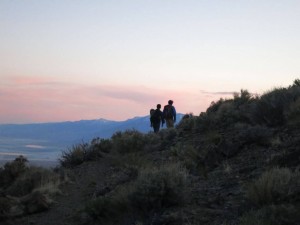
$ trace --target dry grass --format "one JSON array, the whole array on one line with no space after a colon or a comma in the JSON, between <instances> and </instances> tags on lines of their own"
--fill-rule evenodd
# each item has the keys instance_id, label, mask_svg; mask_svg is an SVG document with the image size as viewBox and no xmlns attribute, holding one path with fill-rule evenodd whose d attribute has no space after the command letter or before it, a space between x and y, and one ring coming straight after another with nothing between
<instances>
[{"instance_id":1,"label":"dry grass","mask_svg":"<svg viewBox=\"0 0 300 225\"><path fill-rule=\"evenodd\" d=\"M222 165L223 165L224 172L227 174L231 174L232 170L232 168L228 162L229 161L225 161L225 163L224 161Z\"/></svg>"},{"instance_id":2,"label":"dry grass","mask_svg":"<svg viewBox=\"0 0 300 225\"><path fill-rule=\"evenodd\" d=\"M282 201L288 200L292 196L297 194L297 189L293 188L299 184L300 173L297 171L293 172L287 168L274 168L262 174L260 178L253 183L249 188L247 193L247 197L255 204L260 206L280 203Z\"/></svg>"}]
</instances>

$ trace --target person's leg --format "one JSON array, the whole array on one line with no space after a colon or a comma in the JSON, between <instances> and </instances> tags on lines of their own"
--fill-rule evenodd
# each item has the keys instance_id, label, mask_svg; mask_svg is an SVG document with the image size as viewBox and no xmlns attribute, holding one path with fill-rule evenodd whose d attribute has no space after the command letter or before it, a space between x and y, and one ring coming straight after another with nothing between
<instances>
[{"instance_id":1,"label":"person's leg","mask_svg":"<svg viewBox=\"0 0 300 225\"><path fill-rule=\"evenodd\" d=\"M174 127L174 123L173 119L168 119L167 118L166 123L167 128L173 128Z\"/></svg>"},{"instance_id":2,"label":"person's leg","mask_svg":"<svg viewBox=\"0 0 300 225\"><path fill-rule=\"evenodd\" d=\"M157 133L158 132L160 127L160 123L154 123L153 126L154 132Z\"/></svg>"},{"instance_id":3,"label":"person's leg","mask_svg":"<svg viewBox=\"0 0 300 225\"><path fill-rule=\"evenodd\" d=\"M169 128L170 128L170 122L169 121L171 120L167 119L166 120L166 127Z\"/></svg>"},{"instance_id":4,"label":"person's leg","mask_svg":"<svg viewBox=\"0 0 300 225\"><path fill-rule=\"evenodd\" d=\"M174 128L174 122L172 118L170 121L170 127L173 128Z\"/></svg>"}]
</instances>

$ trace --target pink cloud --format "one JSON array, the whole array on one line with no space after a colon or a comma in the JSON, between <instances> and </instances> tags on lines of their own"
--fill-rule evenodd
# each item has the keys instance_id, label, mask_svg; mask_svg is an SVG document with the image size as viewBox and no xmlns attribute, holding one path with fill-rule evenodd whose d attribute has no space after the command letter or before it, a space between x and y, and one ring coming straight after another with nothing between
<instances>
[{"instance_id":1,"label":"pink cloud","mask_svg":"<svg viewBox=\"0 0 300 225\"><path fill-rule=\"evenodd\" d=\"M15 75L11 75L9 76L2 76L1 79L5 81L6 81L6 83L13 85L22 85L35 84L39 84L48 82L52 79L48 77L32 76L25 76Z\"/></svg>"},{"instance_id":2,"label":"pink cloud","mask_svg":"<svg viewBox=\"0 0 300 225\"><path fill-rule=\"evenodd\" d=\"M40 84L44 83L49 82L49 78L33 77L35 76L30 77L26 77L16 76L17 77L12 77L12 79L11 79L14 84L18 85L35 84Z\"/></svg>"},{"instance_id":3,"label":"pink cloud","mask_svg":"<svg viewBox=\"0 0 300 225\"><path fill-rule=\"evenodd\" d=\"M154 108L158 103L165 105L169 99L174 100L174 105L176 108L177 112L186 113L192 112L196 115L205 110L214 99L215 101L217 95L213 95L214 98L208 97L201 91L195 92L183 90L165 90L141 86L125 86L103 85L83 85L59 82L49 79L41 79L33 77L23 78L14 78L6 80L11 84L7 86L0 85L0 100L1 104L0 113L0 123L18 123L59 121L103 118L115 120L125 120L137 116L143 116L148 115L150 108Z\"/></svg>"}]
</instances>

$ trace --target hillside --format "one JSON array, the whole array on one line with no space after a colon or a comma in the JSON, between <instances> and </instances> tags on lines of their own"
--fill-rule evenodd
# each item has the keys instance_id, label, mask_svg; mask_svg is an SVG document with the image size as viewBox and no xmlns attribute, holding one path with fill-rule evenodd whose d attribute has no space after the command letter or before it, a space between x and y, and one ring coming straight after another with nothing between
<instances>
[{"instance_id":1,"label":"hillside","mask_svg":"<svg viewBox=\"0 0 300 225\"><path fill-rule=\"evenodd\" d=\"M157 134L151 133L145 134L135 130L130 130L117 132L109 139L96 138L88 144L78 144L71 150L64 153L61 159L61 167L42 173L36 169L26 167L26 160L19 158L7 165L0 171L1 181L0 214L1 224L64 225L102 224L137 225L254 225L293 225L300 224L300 149L300 82L296 79L291 86L284 88L276 88L259 96L253 96L246 90L236 93L232 99L221 99L212 103L205 113L196 116L186 115L174 129L164 129Z\"/></svg>"}]
</instances>

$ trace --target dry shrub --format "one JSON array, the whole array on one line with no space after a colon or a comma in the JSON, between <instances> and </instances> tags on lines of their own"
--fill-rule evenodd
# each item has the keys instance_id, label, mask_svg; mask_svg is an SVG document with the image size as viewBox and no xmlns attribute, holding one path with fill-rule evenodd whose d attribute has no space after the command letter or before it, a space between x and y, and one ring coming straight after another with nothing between
<instances>
[{"instance_id":1,"label":"dry shrub","mask_svg":"<svg viewBox=\"0 0 300 225\"><path fill-rule=\"evenodd\" d=\"M4 166L4 168L0 168L0 188L6 188L8 187L20 176L28 169L28 163L27 165L28 160L23 156L20 156L15 159L15 160L11 162L7 162Z\"/></svg>"},{"instance_id":2,"label":"dry shrub","mask_svg":"<svg viewBox=\"0 0 300 225\"><path fill-rule=\"evenodd\" d=\"M111 139L112 141L112 147L114 152L124 154L132 152L135 152L142 151L146 143L146 135L141 133L141 132L134 130L128 130L124 132L117 132L113 135Z\"/></svg>"},{"instance_id":3,"label":"dry shrub","mask_svg":"<svg viewBox=\"0 0 300 225\"><path fill-rule=\"evenodd\" d=\"M174 142L174 141L177 136L177 129L175 128L170 128L166 129L162 129L158 134L161 140L161 145L163 148L169 145Z\"/></svg>"},{"instance_id":4,"label":"dry shrub","mask_svg":"<svg viewBox=\"0 0 300 225\"><path fill-rule=\"evenodd\" d=\"M199 174L204 176L205 178L206 176L206 170L204 160L206 153L205 151L201 151L195 148L194 146L190 145L182 145L178 144L170 148L171 153L174 157L174 158L179 160L186 168L190 173L199 175Z\"/></svg>"},{"instance_id":5,"label":"dry shrub","mask_svg":"<svg viewBox=\"0 0 300 225\"><path fill-rule=\"evenodd\" d=\"M65 151L63 151L60 159L59 160L62 166L65 167L73 167L81 164L84 162L89 161L93 161L98 160L98 159L103 157L102 154L104 153L108 153L111 151L112 145L111 140L107 139L96 138L91 141L91 144L83 143L78 144L74 145L70 148Z\"/></svg>"},{"instance_id":6,"label":"dry shrub","mask_svg":"<svg viewBox=\"0 0 300 225\"><path fill-rule=\"evenodd\" d=\"M119 187L105 196L102 196L90 202L87 206L85 211L94 219L103 224L119 224L120 221L130 220L130 224L134 221L141 220L139 221L147 220L155 211L160 213L171 207L179 207L184 205L189 195L187 187L188 187L187 171L177 164L172 164L157 168L150 167L142 170L135 181L123 186Z\"/></svg>"},{"instance_id":7,"label":"dry shrub","mask_svg":"<svg viewBox=\"0 0 300 225\"><path fill-rule=\"evenodd\" d=\"M12 203L11 202L9 199L1 196L0 199L0 221L7 219L7 218L9 215Z\"/></svg>"},{"instance_id":8,"label":"dry shrub","mask_svg":"<svg viewBox=\"0 0 300 225\"><path fill-rule=\"evenodd\" d=\"M296 101L291 103L287 115L288 124L293 126L293 125L298 127L300 122L300 99L299 97Z\"/></svg>"},{"instance_id":9,"label":"dry shrub","mask_svg":"<svg viewBox=\"0 0 300 225\"><path fill-rule=\"evenodd\" d=\"M161 147L162 143L160 136L153 132L149 132L146 136L145 134L145 142L144 149L143 147L144 152L153 152L158 151L162 149Z\"/></svg>"},{"instance_id":10,"label":"dry shrub","mask_svg":"<svg viewBox=\"0 0 300 225\"><path fill-rule=\"evenodd\" d=\"M72 148L67 149L67 150L62 152L61 158L59 159L60 163L63 167L73 167L79 165L83 163L85 159L85 152L87 151L88 145L89 144L83 143L81 144L73 145Z\"/></svg>"},{"instance_id":11,"label":"dry shrub","mask_svg":"<svg viewBox=\"0 0 300 225\"><path fill-rule=\"evenodd\" d=\"M297 171L293 173L290 169L286 168L274 168L262 174L260 178L253 183L249 188L247 194L247 198L254 203L259 206L274 204L277 204L284 201L291 200L297 195L299 194L299 190L295 187L299 186L300 182L300 173Z\"/></svg>"},{"instance_id":12,"label":"dry shrub","mask_svg":"<svg viewBox=\"0 0 300 225\"><path fill-rule=\"evenodd\" d=\"M276 88L263 94L253 105L253 109L251 112L252 121L259 124L265 124L272 127L277 126L285 125L287 121L291 126L294 123L299 123L299 105L300 91L300 87L294 83L294 85L287 88Z\"/></svg>"},{"instance_id":13,"label":"dry shrub","mask_svg":"<svg viewBox=\"0 0 300 225\"><path fill-rule=\"evenodd\" d=\"M220 131L214 130L210 130L206 132L204 139L206 143L206 144L210 144L217 145L222 141L222 135L218 132Z\"/></svg>"},{"instance_id":14,"label":"dry shrub","mask_svg":"<svg viewBox=\"0 0 300 225\"><path fill-rule=\"evenodd\" d=\"M110 139L109 139L96 138L91 141L91 145L94 151L96 151L102 153L100 152L108 153L110 152L112 147L112 143ZM96 154L98 154L97 152Z\"/></svg>"},{"instance_id":15,"label":"dry shrub","mask_svg":"<svg viewBox=\"0 0 300 225\"><path fill-rule=\"evenodd\" d=\"M181 130L186 131L188 131L193 130L197 121L197 117L193 116L193 114L191 113L187 114L186 113L176 127Z\"/></svg>"},{"instance_id":16,"label":"dry shrub","mask_svg":"<svg viewBox=\"0 0 300 225\"><path fill-rule=\"evenodd\" d=\"M188 186L187 171L178 164L169 164L171 165L166 165L160 168L148 168L142 171L139 175L137 179L134 183L132 189L133 190L129 197L131 203L136 210L140 210L145 213L151 211L158 211L162 209L170 207L183 205L187 199L188 195L187 186Z\"/></svg>"},{"instance_id":17,"label":"dry shrub","mask_svg":"<svg viewBox=\"0 0 300 225\"><path fill-rule=\"evenodd\" d=\"M60 178L58 174L53 171L46 168L29 166L27 164L27 159L23 157L17 157L14 161L6 163L0 173L1 178L6 178L1 180L0 214L0 220L4 220L10 218L38 212L48 209L52 201L50 197L56 194L60 193L59 187L60 183Z\"/></svg>"},{"instance_id":18,"label":"dry shrub","mask_svg":"<svg viewBox=\"0 0 300 225\"><path fill-rule=\"evenodd\" d=\"M245 124L239 124L235 127L236 133L236 137L241 143L246 144L254 144L262 146L266 146L271 145L271 141L274 136L273 137L274 131L274 130L265 126L257 125L252 126Z\"/></svg>"},{"instance_id":19,"label":"dry shrub","mask_svg":"<svg viewBox=\"0 0 300 225\"><path fill-rule=\"evenodd\" d=\"M24 174L23 174L16 179L12 185L7 188L6 192L7 194L19 197L26 195L30 193L35 190L39 190L42 193L53 194L60 193L59 188L60 180L59 175L48 169L39 167L29 167Z\"/></svg>"},{"instance_id":20,"label":"dry shrub","mask_svg":"<svg viewBox=\"0 0 300 225\"><path fill-rule=\"evenodd\" d=\"M282 204L280 205L274 205L266 206L257 210L251 210L251 211L244 214L239 220L240 221L239 225L284 225L291 225L300 224L300 217L299 210L300 208L290 204Z\"/></svg>"},{"instance_id":21,"label":"dry shrub","mask_svg":"<svg viewBox=\"0 0 300 225\"><path fill-rule=\"evenodd\" d=\"M239 225L272 225L270 220L268 218L264 218L266 217L266 210L262 209L262 210L255 211L253 210L245 214L240 218L240 222Z\"/></svg>"},{"instance_id":22,"label":"dry shrub","mask_svg":"<svg viewBox=\"0 0 300 225\"><path fill-rule=\"evenodd\" d=\"M112 158L112 165L116 167L116 168L129 169L139 170L140 169L150 165L151 161L150 163L143 154L139 152L132 152L134 153L129 153L122 155L118 155Z\"/></svg>"},{"instance_id":23,"label":"dry shrub","mask_svg":"<svg viewBox=\"0 0 300 225\"><path fill-rule=\"evenodd\" d=\"M120 191L114 195L110 196L103 196L99 197L96 199L89 202L85 208L85 211L93 220L97 221L101 224L118 224L124 215L125 214L129 211L128 205L128 199L126 194L127 192L123 190L121 191ZM124 196L125 193L125 198Z\"/></svg>"},{"instance_id":24,"label":"dry shrub","mask_svg":"<svg viewBox=\"0 0 300 225\"><path fill-rule=\"evenodd\" d=\"M40 173L40 181L36 187L35 187L34 191L38 191L41 193L46 194L51 196L59 194L61 194L61 191L59 187L62 181L61 180L59 174L53 172L49 170L42 168L36 168L37 171L40 171L38 172L34 172L38 174Z\"/></svg>"}]
</instances>

